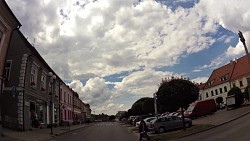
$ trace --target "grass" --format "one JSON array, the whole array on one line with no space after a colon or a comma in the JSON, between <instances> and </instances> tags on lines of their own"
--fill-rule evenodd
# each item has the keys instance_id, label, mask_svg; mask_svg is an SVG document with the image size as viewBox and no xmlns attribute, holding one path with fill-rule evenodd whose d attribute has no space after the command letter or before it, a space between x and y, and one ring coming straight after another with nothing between
<instances>
[{"instance_id":1,"label":"grass","mask_svg":"<svg viewBox=\"0 0 250 141\"><path fill-rule=\"evenodd\" d=\"M151 134L154 136L151 136L151 140L154 141L166 141L171 140L182 137L195 133L199 132L203 130L205 130L209 128L213 127L213 125L196 125L191 127L184 130L180 130L170 131L160 134Z\"/></svg>"}]
</instances>

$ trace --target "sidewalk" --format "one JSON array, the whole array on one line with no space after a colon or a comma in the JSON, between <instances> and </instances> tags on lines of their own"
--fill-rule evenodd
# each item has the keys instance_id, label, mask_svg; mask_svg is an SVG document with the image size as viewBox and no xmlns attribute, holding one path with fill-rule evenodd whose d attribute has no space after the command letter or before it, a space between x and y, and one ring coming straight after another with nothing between
<instances>
[{"instance_id":1,"label":"sidewalk","mask_svg":"<svg viewBox=\"0 0 250 141\"><path fill-rule=\"evenodd\" d=\"M219 110L212 115L208 115L205 117L200 117L194 120L192 120L194 126L195 125L206 125L204 124L215 125L212 127L208 129L210 129L227 123L237 119L241 117L250 113L250 106L247 106L239 108L230 110L222 109L224 110ZM129 125L125 124L121 124L126 127L129 131L130 132L134 133L134 135L138 138L139 138L139 134L138 130L136 130L134 126ZM150 134L148 135L152 137L156 135L157 134L148 133ZM182 136L180 137L183 137L188 136L186 135ZM207 128L206 130L208 130ZM200 130L199 132L201 132ZM193 132L192 134L194 134Z\"/></svg>"},{"instance_id":2,"label":"sidewalk","mask_svg":"<svg viewBox=\"0 0 250 141\"><path fill-rule=\"evenodd\" d=\"M212 115L208 115L205 117L200 117L197 119L193 120L193 125L209 124L211 125L218 126L226 123L239 118L245 115L250 113L250 106L244 106L246 107L241 107L236 109L226 110L227 109L219 110Z\"/></svg>"},{"instance_id":3,"label":"sidewalk","mask_svg":"<svg viewBox=\"0 0 250 141\"><path fill-rule=\"evenodd\" d=\"M50 128L36 129L35 129L31 131L20 132L12 130L5 128L3 128L3 131L4 137L0 137L0 141L43 141L52 139L56 136L58 136L66 133L71 132L78 129L88 126L92 125L91 124L87 125L88 124L81 124L77 125L67 126L61 127L57 127L52 129L53 133L51 136L50 132L51 134L51 130Z\"/></svg>"}]
</instances>

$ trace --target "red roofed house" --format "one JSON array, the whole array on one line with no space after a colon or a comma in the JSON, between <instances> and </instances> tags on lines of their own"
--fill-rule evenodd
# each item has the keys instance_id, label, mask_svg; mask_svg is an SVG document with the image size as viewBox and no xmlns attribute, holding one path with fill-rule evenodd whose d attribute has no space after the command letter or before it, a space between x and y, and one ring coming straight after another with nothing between
<instances>
[{"instance_id":1,"label":"red roofed house","mask_svg":"<svg viewBox=\"0 0 250 141\"><path fill-rule=\"evenodd\" d=\"M242 57L233 61L221 67L214 70L213 71L204 87L203 88L200 100L204 100L213 98L214 100L218 97L222 97L225 104L226 100L226 99L228 91L233 87L239 87L242 91L242 93L247 86L248 86L247 79L248 78L250 78L250 66L248 62L247 56L246 55Z\"/></svg>"}]
</instances>

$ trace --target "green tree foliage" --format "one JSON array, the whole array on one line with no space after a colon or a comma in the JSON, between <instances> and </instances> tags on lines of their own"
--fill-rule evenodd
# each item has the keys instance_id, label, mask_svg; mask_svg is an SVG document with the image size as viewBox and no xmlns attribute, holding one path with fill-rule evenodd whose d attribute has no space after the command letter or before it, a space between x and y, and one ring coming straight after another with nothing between
<instances>
[{"instance_id":1,"label":"green tree foliage","mask_svg":"<svg viewBox=\"0 0 250 141\"><path fill-rule=\"evenodd\" d=\"M180 108L183 107L181 108L187 109L190 103L195 102L193 101L197 100L199 94L199 90L197 86L193 83L188 80L182 79L178 79L172 78L174 79L168 80L166 79L162 81L156 94L157 96L157 103L159 108L158 109L160 113L167 112L172 112L176 111Z\"/></svg>"},{"instance_id":2,"label":"green tree foliage","mask_svg":"<svg viewBox=\"0 0 250 141\"><path fill-rule=\"evenodd\" d=\"M114 115L110 115L112 116L109 116L109 119L110 121L115 120L115 116Z\"/></svg>"},{"instance_id":3,"label":"green tree foliage","mask_svg":"<svg viewBox=\"0 0 250 141\"><path fill-rule=\"evenodd\" d=\"M184 118L183 109L187 109L190 103L195 102L193 101L197 100L199 93L199 88L193 83L188 80L182 79L177 79L173 78L170 80L166 79L162 81L158 90L156 94L157 96L157 100L159 107L159 109L161 113L166 112L170 112L177 111L180 107L182 112L183 129L185 130L185 122Z\"/></svg>"},{"instance_id":4,"label":"green tree foliage","mask_svg":"<svg viewBox=\"0 0 250 141\"><path fill-rule=\"evenodd\" d=\"M146 98L142 98L138 100L133 104L131 110L132 108L132 113L135 115L146 115L154 112L154 99L152 98L144 97Z\"/></svg>"},{"instance_id":5,"label":"green tree foliage","mask_svg":"<svg viewBox=\"0 0 250 141\"><path fill-rule=\"evenodd\" d=\"M228 96L233 96L234 94L235 98L235 107L239 107L243 104L244 100L243 94L242 93L240 89L241 88L236 87L234 87L231 89L230 90L227 95Z\"/></svg>"},{"instance_id":6,"label":"green tree foliage","mask_svg":"<svg viewBox=\"0 0 250 141\"><path fill-rule=\"evenodd\" d=\"M217 97L216 99L216 103L219 104L221 104L223 102L223 98L221 97Z\"/></svg>"}]
</instances>

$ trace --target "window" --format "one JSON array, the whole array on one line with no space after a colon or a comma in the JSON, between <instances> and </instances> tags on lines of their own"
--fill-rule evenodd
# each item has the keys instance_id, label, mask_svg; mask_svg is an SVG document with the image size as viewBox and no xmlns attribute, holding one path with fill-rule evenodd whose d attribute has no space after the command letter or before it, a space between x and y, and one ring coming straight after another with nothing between
<instances>
[{"instance_id":1,"label":"window","mask_svg":"<svg viewBox=\"0 0 250 141\"><path fill-rule=\"evenodd\" d=\"M243 87L243 82L241 81L239 81L240 85L240 87Z\"/></svg>"},{"instance_id":2,"label":"window","mask_svg":"<svg viewBox=\"0 0 250 141\"><path fill-rule=\"evenodd\" d=\"M70 103L70 98L68 93L68 98L67 102Z\"/></svg>"},{"instance_id":3,"label":"window","mask_svg":"<svg viewBox=\"0 0 250 141\"><path fill-rule=\"evenodd\" d=\"M211 92L211 96L214 96L214 94L212 90Z\"/></svg>"},{"instance_id":4,"label":"window","mask_svg":"<svg viewBox=\"0 0 250 141\"><path fill-rule=\"evenodd\" d=\"M222 92L222 88L220 88L220 95Z\"/></svg>"},{"instance_id":5,"label":"window","mask_svg":"<svg viewBox=\"0 0 250 141\"><path fill-rule=\"evenodd\" d=\"M225 75L220 78L220 81L224 81L227 80L228 76L228 74Z\"/></svg>"},{"instance_id":6,"label":"window","mask_svg":"<svg viewBox=\"0 0 250 141\"><path fill-rule=\"evenodd\" d=\"M41 90L44 91L46 90L46 76L47 75L43 74L41 76Z\"/></svg>"},{"instance_id":7,"label":"window","mask_svg":"<svg viewBox=\"0 0 250 141\"><path fill-rule=\"evenodd\" d=\"M56 83L55 86L55 97L58 98L59 96L59 83Z\"/></svg>"},{"instance_id":8,"label":"window","mask_svg":"<svg viewBox=\"0 0 250 141\"><path fill-rule=\"evenodd\" d=\"M236 85L234 81L233 83L233 87L236 87Z\"/></svg>"},{"instance_id":9,"label":"window","mask_svg":"<svg viewBox=\"0 0 250 141\"><path fill-rule=\"evenodd\" d=\"M208 82L208 86L212 86L214 81L213 79L212 81L210 81Z\"/></svg>"},{"instance_id":10,"label":"window","mask_svg":"<svg viewBox=\"0 0 250 141\"><path fill-rule=\"evenodd\" d=\"M224 92L227 92L227 88L228 87L224 86Z\"/></svg>"},{"instance_id":11,"label":"window","mask_svg":"<svg viewBox=\"0 0 250 141\"><path fill-rule=\"evenodd\" d=\"M7 79L5 80L9 80L10 76L10 73L12 62L11 60L7 60L5 66L5 71L4 69L5 73L4 71L4 77Z\"/></svg>"},{"instance_id":12,"label":"window","mask_svg":"<svg viewBox=\"0 0 250 141\"><path fill-rule=\"evenodd\" d=\"M208 92L206 92L206 96L208 99Z\"/></svg>"},{"instance_id":13,"label":"window","mask_svg":"<svg viewBox=\"0 0 250 141\"><path fill-rule=\"evenodd\" d=\"M60 101L62 101L62 88L60 88Z\"/></svg>"},{"instance_id":14,"label":"window","mask_svg":"<svg viewBox=\"0 0 250 141\"><path fill-rule=\"evenodd\" d=\"M31 72L30 81L30 85L34 87L36 86L37 78L37 67L33 66L32 65Z\"/></svg>"},{"instance_id":15,"label":"window","mask_svg":"<svg viewBox=\"0 0 250 141\"><path fill-rule=\"evenodd\" d=\"M64 102L66 102L66 92L64 90Z\"/></svg>"},{"instance_id":16,"label":"window","mask_svg":"<svg viewBox=\"0 0 250 141\"><path fill-rule=\"evenodd\" d=\"M215 93L217 96L218 94L218 90L216 88Z\"/></svg>"}]
</instances>

